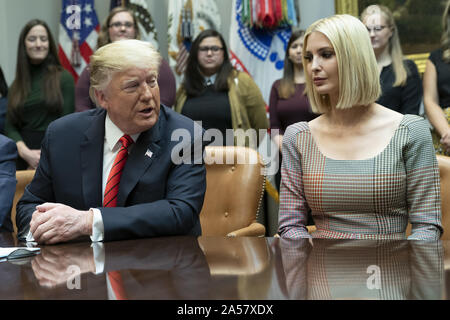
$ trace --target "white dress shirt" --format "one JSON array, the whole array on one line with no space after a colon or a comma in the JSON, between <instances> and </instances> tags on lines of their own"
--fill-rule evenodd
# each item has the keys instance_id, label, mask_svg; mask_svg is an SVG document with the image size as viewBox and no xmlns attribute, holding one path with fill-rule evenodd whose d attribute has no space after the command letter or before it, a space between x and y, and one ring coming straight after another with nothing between
<instances>
[{"instance_id":1,"label":"white dress shirt","mask_svg":"<svg viewBox=\"0 0 450 320\"><path fill-rule=\"evenodd\" d=\"M211 83L212 86L215 82L217 75L218 74L214 74L209 77L204 77L204 84L207 85L208 83L208 79Z\"/></svg>"},{"instance_id":2,"label":"white dress shirt","mask_svg":"<svg viewBox=\"0 0 450 320\"><path fill-rule=\"evenodd\" d=\"M107 113L105 120L105 138L103 152L103 161L102 184L102 199L103 199L108 178L109 174L115 159L122 145L119 140L124 134L111 120ZM91 241L95 242L98 241L103 241L104 237L104 229L103 222L100 210L93 208L92 209L94 213L92 229ZM140 134L140 133L131 136L134 142L136 142ZM128 152L130 152L134 145L133 143L128 149Z\"/></svg>"}]
</instances>

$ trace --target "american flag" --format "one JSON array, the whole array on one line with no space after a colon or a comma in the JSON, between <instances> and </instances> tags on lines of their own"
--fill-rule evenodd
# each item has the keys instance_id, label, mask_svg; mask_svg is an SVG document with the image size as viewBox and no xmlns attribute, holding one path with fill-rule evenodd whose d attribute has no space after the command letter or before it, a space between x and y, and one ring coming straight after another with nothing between
<instances>
[{"instance_id":1,"label":"american flag","mask_svg":"<svg viewBox=\"0 0 450 320\"><path fill-rule=\"evenodd\" d=\"M62 66L71 73L76 81L83 70L89 63L90 57L95 50L97 44L98 34L100 27L94 5L94 0L62 0L62 8L59 33L59 56Z\"/></svg>"}]
</instances>

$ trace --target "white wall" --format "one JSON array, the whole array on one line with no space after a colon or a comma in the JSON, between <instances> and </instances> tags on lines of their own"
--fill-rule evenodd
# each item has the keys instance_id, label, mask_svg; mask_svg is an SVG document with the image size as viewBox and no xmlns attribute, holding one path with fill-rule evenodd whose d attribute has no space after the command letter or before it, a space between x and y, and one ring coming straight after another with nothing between
<instances>
[{"instance_id":1,"label":"white wall","mask_svg":"<svg viewBox=\"0 0 450 320\"><path fill-rule=\"evenodd\" d=\"M58 39L59 22L62 0L0 0L0 63L6 78L7 83L10 85L14 77L16 65L17 43L21 29L28 21L34 18L38 18L47 22L56 40ZM300 27L305 30L308 25L320 18L334 14L335 10L334 5L334 0L298 0L299 4L301 19ZM161 54L167 58L167 26L168 4L168 0L146 0L148 5L158 32L158 37ZM232 0L216 0L221 14L222 26L221 34L228 40L231 17L231 10ZM95 0L95 7L100 23L105 19L109 12L110 0Z\"/></svg>"}]
</instances>

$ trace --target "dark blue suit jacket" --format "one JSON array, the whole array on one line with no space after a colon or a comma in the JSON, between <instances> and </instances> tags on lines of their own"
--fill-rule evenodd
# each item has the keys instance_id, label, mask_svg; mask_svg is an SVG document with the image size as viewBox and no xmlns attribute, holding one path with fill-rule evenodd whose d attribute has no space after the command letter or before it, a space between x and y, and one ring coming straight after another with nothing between
<instances>
[{"instance_id":1,"label":"dark blue suit jacket","mask_svg":"<svg viewBox=\"0 0 450 320\"><path fill-rule=\"evenodd\" d=\"M178 150L181 144L171 139L172 132L177 129L185 129L191 138L184 140L183 144L200 146L200 154L204 148L201 141L202 129L191 120L178 114L167 107L161 106L159 118L156 124L146 132L141 133L130 153L123 172L118 192L117 208L102 208L102 180L105 110L99 108L80 113L70 114L51 123L48 128L42 144L40 162L33 180L27 188L17 206L17 214L18 238L24 238L28 232L30 219L37 205L46 202L62 203L80 210L100 208L103 220L105 241L171 235L201 235L201 228L199 218L206 189L206 170L202 161L198 164L198 160L180 164L173 163L171 156L173 150ZM151 157L146 155L148 149L153 153ZM195 148L190 148L193 156ZM193 142L198 136L198 142Z\"/></svg>"},{"instance_id":2,"label":"dark blue suit jacket","mask_svg":"<svg viewBox=\"0 0 450 320\"><path fill-rule=\"evenodd\" d=\"M17 151L16 144L8 138L0 134L0 231L5 231L12 232L13 230L10 213L13 202L16 186L16 170L15 161L17 157Z\"/></svg>"}]
</instances>

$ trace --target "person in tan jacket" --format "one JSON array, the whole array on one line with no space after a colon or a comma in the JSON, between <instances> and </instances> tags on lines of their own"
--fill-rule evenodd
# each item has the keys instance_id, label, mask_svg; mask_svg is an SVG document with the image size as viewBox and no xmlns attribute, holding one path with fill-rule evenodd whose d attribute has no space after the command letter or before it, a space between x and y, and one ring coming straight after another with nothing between
<instances>
[{"instance_id":1,"label":"person in tan jacket","mask_svg":"<svg viewBox=\"0 0 450 320\"><path fill-rule=\"evenodd\" d=\"M253 80L248 74L233 69L229 59L228 50L221 34L214 30L205 30L199 34L193 43L188 60L183 82L177 92L175 107L176 111L196 121L200 121L205 130L215 129L213 144L220 145L238 144L236 137L237 129L249 130L254 129L255 134L261 138L259 131L264 132L268 127L268 120L265 108L266 104L259 89ZM234 130L234 139L226 139L227 131L229 136L229 128ZM222 142L219 137L219 131L222 135Z\"/></svg>"}]
</instances>

